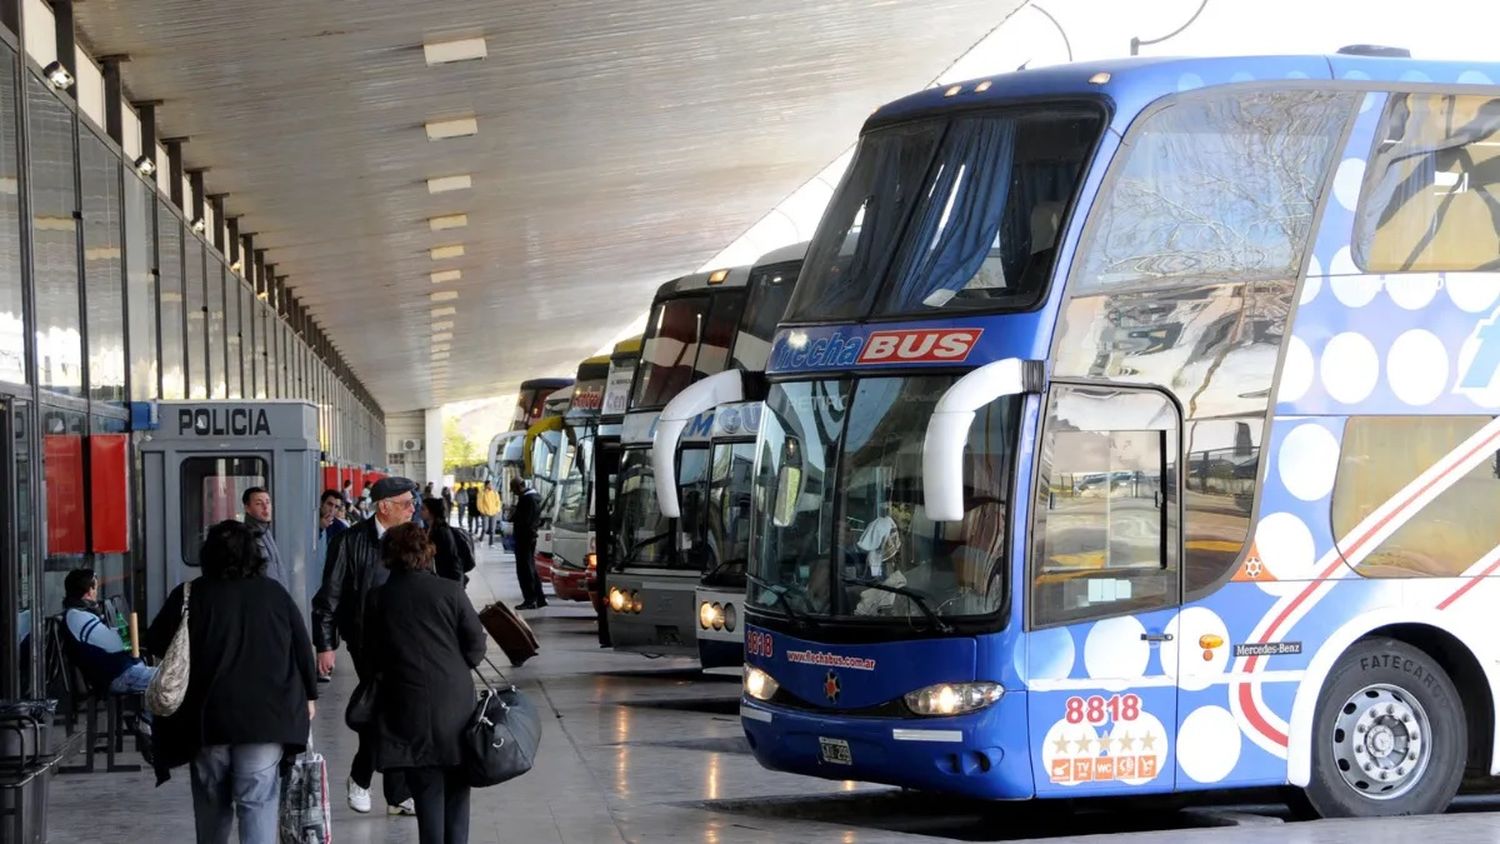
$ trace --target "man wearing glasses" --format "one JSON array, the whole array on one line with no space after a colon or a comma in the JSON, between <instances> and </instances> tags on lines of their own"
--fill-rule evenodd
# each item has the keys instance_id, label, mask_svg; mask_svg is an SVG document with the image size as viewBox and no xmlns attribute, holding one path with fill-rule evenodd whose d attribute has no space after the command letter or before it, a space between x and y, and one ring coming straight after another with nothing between
<instances>
[{"instance_id":1,"label":"man wearing glasses","mask_svg":"<svg viewBox=\"0 0 1500 844\"><path fill-rule=\"evenodd\" d=\"M320 673L327 675L334 669L336 648L341 639L348 648L357 676L364 681L373 661L362 650L366 601L371 591L385 582L389 572L382 564L380 541L388 529L412 521L417 484L404 477L385 477L374 484L371 493L375 514L338 534L330 545L320 587L312 602L312 632ZM362 735L347 784L347 798L350 808L363 814L371 811L370 787L374 772L370 747ZM383 790L390 815L415 814L414 804L403 775L389 772L383 775Z\"/></svg>"}]
</instances>

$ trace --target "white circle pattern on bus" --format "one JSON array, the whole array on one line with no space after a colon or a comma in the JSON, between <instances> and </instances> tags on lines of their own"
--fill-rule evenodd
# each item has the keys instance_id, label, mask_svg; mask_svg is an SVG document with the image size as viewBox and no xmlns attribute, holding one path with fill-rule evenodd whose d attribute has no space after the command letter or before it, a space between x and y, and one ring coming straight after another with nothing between
<instances>
[{"instance_id":1,"label":"white circle pattern on bus","mask_svg":"<svg viewBox=\"0 0 1500 844\"><path fill-rule=\"evenodd\" d=\"M1277 455L1277 469L1283 485L1293 496L1304 501L1316 501L1325 497L1331 492L1337 468L1339 445L1335 437L1326 429L1316 423L1302 423L1287 434Z\"/></svg>"},{"instance_id":2,"label":"white circle pattern on bus","mask_svg":"<svg viewBox=\"0 0 1500 844\"><path fill-rule=\"evenodd\" d=\"M1350 211L1354 210L1357 205L1365 171L1365 162L1357 158L1348 158L1341 161L1335 173L1333 187L1334 196L1341 206Z\"/></svg>"},{"instance_id":3,"label":"white circle pattern on bus","mask_svg":"<svg viewBox=\"0 0 1500 844\"><path fill-rule=\"evenodd\" d=\"M1313 535L1303 520L1292 513L1278 512L1263 516L1256 526L1254 543L1260 563L1269 579L1255 581L1261 590L1272 595L1280 596L1302 589L1304 581L1313 578L1316 561L1316 545Z\"/></svg>"},{"instance_id":4,"label":"white circle pattern on bus","mask_svg":"<svg viewBox=\"0 0 1500 844\"><path fill-rule=\"evenodd\" d=\"M1392 392L1407 405L1422 406L1430 404L1443 394L1448 384L1449 361L1445 345L1436 335L1424 329L1413 329L1403 333L1392 343L1387 355L1386 373Z\"/></svg>"},{"instance_id":5,"label":"white circle pattern on bus","mask_svg":"<svg viewBox=\"0 0 1500 844\"><path fill-rule=\"evenodd\" d=\"M1468 313L1481 313L1490 310L1500 296L1500 274L1488 273L1443 273L1443 285L1451 301L1460 309Z\"/></svg>"},{"instance_id":6,"label":"white circle pattern on bus","mask_svg":"<svg viewBox=\"0 0 1500 844\"><path fill-rule=\"evenodd\" d=\"M1204 607L1187 607L1169 622L1165 630L1172 638L1162 644L1160 649L1164 673L1176 680L1180 688L1191 691L1199 691L1209 688L1217 675L1222 675L1230 661L1231 644L1227 625L1217 613Z\"/></svg>"},{"instance_id":7,"label":"white circle pattern on bus","mask_svg":"<svg viewBox=\"0 0 1500 844\"><path fill-rule=\"evenodd\" d=\"M1326 392L1335 400L1345 404L1357 404L1368 398L1379 380L1380 360L1374 345L1363 335L1353 332L1343 332L1329 340L1322 353L1319 366L1320 376Z\"/></svg>"},{"instance_id":8,"label":"white circle pattern on bus","mask_svg":"<svg viewBox=\"0 0 1500 844\"><path fill-rule=\"evenodd\" d=\"M1029 633L1026 649L1029 668L1027 675L1031 679L1064 679L1071 676L1076 660L1076 647L1071 629L1064 627L1055 627Z\"/></svg>"},{"instance_id":9,"label":"white circle pattern on bus","mask_svg":"<svg viewBox=\"0 0 1500 844\"><path fill-rule=\"evenodd\" d=\"M1414 274L1403 274L1383 277L1386 290L1393 302L1404 310L1413 311L1425 308L1432 302L1441 286L1441 278L1435 273L1418 273Z\"/></svg>"},{"instance_id":10,"label":"white circle pattern on bus","mask_svg":"<svg viewBox=\"0 0 1500 844\"><path fill-rule=\"evenodd\" d=\"M1132 615L1098 621L1089 631L1084 645L1084 663L1089 676L1099 681L1102 688L1113 691L1121 691L1128 687L1130 679L1145 675L1151 654L1149 643L1141 639L1146 632L1141 622Z\"/></svg>"},{"instance_id":11,"label":"white circle pattern on bus","mask_svg":"<svg viewBox=\"0 0 1500 844\"><path fill-rule=\"evenodd\" d=\"M1338 274L1334 271L1329 281L1330 287L1338 301L1348 308L1355 309L1364 307L1374 300L1381 290L1382 280L1380 276L1363 274ZM1336 268L1341 263L1336 256L1335 263ZM1338 254L1347 255L1347 249Z\"/></svg>"},{"instance_id":12,"label":"white circle pattern on bus","mask_svg":"<svg viewBox=\"0 0 1500 844\"><path fill-rule=\"evenodd\" d=\"M1243 739L1240 727L1233 714L1223 707L1211 705L1197 708L1180 723L1177 746L1177 763L1185 775L1199 783L1218 783L1229 775L1238 763L1242 748Z\"/></svg>"},{"instance_id":13,"label":"white circle pattern on bus","mask_svg":"<svg viewBox=\"0 0 1500 844\"><path fill-rule=\"evenodd\" d=\"M1485 73L1475 70L1468 70L1459 74L1456 80L1459 84L1489 85L1493 84L1491 78Z\"/></svg>"},{"instance_id":14,"label":"white circle pattern on bus","mask_svg":"<svg viewBox=\"0 0 1500 844\"><path fill-rule=\"evenodd\" d=\"M1293 335L1288 341L1276 397L1278 402L1288 403L1296 401L1304 396L1312 385L1316 372L1316 366L1311 352L1301 338Z\"/></svg>"}]
</instances>

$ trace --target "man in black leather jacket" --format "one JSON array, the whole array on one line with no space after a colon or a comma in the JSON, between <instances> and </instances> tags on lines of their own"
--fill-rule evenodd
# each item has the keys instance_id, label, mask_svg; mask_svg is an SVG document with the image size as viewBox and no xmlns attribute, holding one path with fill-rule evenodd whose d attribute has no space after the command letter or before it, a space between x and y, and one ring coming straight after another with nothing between
<instances>
[{"instance_id":1,"label":"man in black leather jacket","mask_svg":"<svg viewBox=\"0 0 1500 844\"><path fill-rule=\"evenodd\" d=\"M374 483L371 493L375 514L338 534L329 547L321 585L312 602L312 635L317 654L319 672L326 675L333 670L336 649L341 639L348 648L357 676L364 682L372 662L362 651L366 604L371 591L385 582L389 573L381 561L380 541L387 529L412 521L414 493L418 488L414 482L404 477L386 477ZM364 813L371 811L369 791L374 772L370 749L362 735L347 784L349 805L354 811ZM383 778L383 790L390 814L414 814L415 810L405 779L400 774L386 773Z\"/></svg>"}]
</instances>

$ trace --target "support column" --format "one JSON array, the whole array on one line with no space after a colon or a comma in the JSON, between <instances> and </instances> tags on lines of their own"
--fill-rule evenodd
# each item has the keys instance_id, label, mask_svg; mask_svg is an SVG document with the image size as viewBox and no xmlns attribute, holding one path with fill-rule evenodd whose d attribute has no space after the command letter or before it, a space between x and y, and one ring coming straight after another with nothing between
<instances>
[{"instance_id":1,"label":"support column","mask_svg":"<svg viewBox=\"0 0 1500 844\"><path fill-rule=\"evenodd\" d=\"M421 483L432 482L435 491L440 492L444 484L443 476L444 454L443 429L443 413L441 407L425 409L425 441L424 448L425 478L421 479Z\"/></svg>"}]
</instances>

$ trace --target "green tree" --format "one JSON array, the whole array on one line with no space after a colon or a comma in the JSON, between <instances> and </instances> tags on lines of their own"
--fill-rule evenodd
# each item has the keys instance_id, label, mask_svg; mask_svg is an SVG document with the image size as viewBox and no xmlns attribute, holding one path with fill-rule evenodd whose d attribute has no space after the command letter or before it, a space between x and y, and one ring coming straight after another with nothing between
<instances>
[{"instance_id":1,"label":"green tree","mask_svg":"<svg viewBox=\"0 0 1500 844\"><path fill-rule=\"evenodd\" d=\"M453 474L457 469L476 465L482 462L484 458L478 445L461 432L456 418L446 418L444 422L444 473Z\"/></svg>"}]
</instances>

